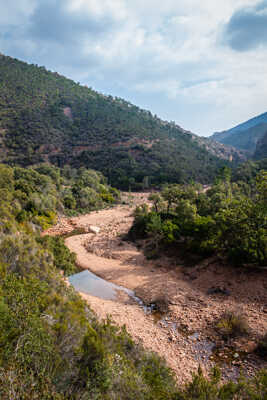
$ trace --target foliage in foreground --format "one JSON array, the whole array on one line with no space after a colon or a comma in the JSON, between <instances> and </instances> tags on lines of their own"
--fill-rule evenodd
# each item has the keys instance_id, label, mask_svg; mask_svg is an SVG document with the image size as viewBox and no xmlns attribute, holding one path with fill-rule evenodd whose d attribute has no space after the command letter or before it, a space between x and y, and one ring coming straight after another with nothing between
<instances>
[{"instance_id":1,"label":"foliage in foreground","mask_svg":"<svg viewBox=\"0 0 267 400\"><path fill-rule=\"evenodd\" d=\"M260 372L255 378L248 381L241 378L237 383L229 382L222 385L220 382L220 372L215 368L210 378L206 379L203 375L200 369L197 374L193 374L193 378L191 382L187 384L181 395L178 395L177 400L264 400L267 395L267 375L266 371Z\"/></svg>"},{"instance_id":2,"label":"foliage in foreground","mask_svg":"<svg viewBox=\"0 0 267 400\"><path fill-rule=\"evenodd\" d=\"M22 233L19 237L9 235L1 241L0 252L2 261L0 271L1 277L0 294L0 395L1 399L43 399L68 398L79 399L86 398L95 399L142 398L146 399L161 398L151 392L158 390L167 395L175 392L175 386L170 372L156 356L148 354L136 347L127 333L108 322L100 324L88 307L75 292L64 285L55 269L52 256L30 236Z\"/></svg>"},{"instance_id":3,"label":"foliage in foreground","mask_svg":"<svg viewBox=\"0 0 267 400\"><path fill-rule=\"evenodd\" d=\"M50 213L56 214L57 210L65 210L62 201L68 181L70 188L76 188L75 193L82 187L102 189L94 192L100 195L114 193L101 183L99 175L93 171L75 171L76 179L72 182L71 177L62 177L57 169L42 165L38 167L38 171L31 169L12 168L4 166L0 168L1 211L0 231L0 399L7 399L132 399L138 398L145 399L170 398L177 391L171 372L157 356L147 353L141 348L135 345L125 330L116 327L109 321L99 323L86 303L70 288L66 287L58 270L63 270L66 275L75 272L75 258L64 245L62 238L40 237L41 226L40 219ZM95 196L91 191L92 205ZM73 173L73 169L63 173ZM52 180L49 176L55 173Z\"/></svg>"},{"instance_id":4,"label":"foliage in foreground","mask_svg":"<svg viewBox=\"0 0 267 400\"><path fill-rule=\"evenodd\" d=\"M188 251L205 256L218 253L228 257L231 261L237 264L248 264L252 266L267 266L267 171L262 171L249 184L242 181L231 183L228 169L224 171L224 176L218 179L214 185L204 192L202 186L196 185L183 186L179 185L168 186L160 193L153 193L150 198L154 205L151 211L146 205L136 209L134 224L129 235L134 238L150 237L156 254L159 248L181 246Z\"/></svg>"},{"instance_id":5,"label":"foliage in foreground","mask_svg":"<svg viewBox=\"0 0 267 400\"><path fill-rule=\"evenodd\" d=\"M0 202L2 220L8 219L12 217L23 227L23 224L30 222L36 226L45 229L56 222L56 213L65 213L72 214L91 211L111 205L117 201L120 193L115 189L108 186L104 177L99 173L95 171L82 168L77 170L66 167L61 170L48 164L40 164L30 168L10 167L0 164L0 186L1 198L4 203ZM0 230L8 229L2 221ZM6 213L12 208L12 216Z\"/></svg>"},{"instance_id":6,"label":"foliage in foreground","mask_svg":"<svg viewBox=\"0 0 267 400\"><path fill-rule=\"evenodd\" d=\"M206 380L201 373L193 377L193 381L184 388L177 387L171 372L159 357L145 351L134 343L125 330L117 328L109 321L100 324L85 302L71 289L62 282L53 264L53 258L30 234L20 234L19 237L8 235L1 241L0 252L2 261L0 271L1 278L0 295L0 399L51 399L130 400L138 399L145 400L234 399L265 399L267 374L260 375L256 381L222 384L217 380Z\"/></svg>"},{"instance_id":7,"label":"foliage in foreground","mask_svg":"<svg viewBox=\"0 0 267 400\"><path fill-rule=\"evenodd\" d=\"M58 269L71 273L74 269L74 256L66 249L62 240L40 237L38 224L35 217L46 216L47 210L56 216L56 206L60 200L60 182L53 181L35 171L16 169L0 167L0 210L1 214L0 227L0 399L7 400L132 400L249 399L264 400L266 393L266 374L259 375L255 380L233 384L221 385L218 379L205 379L201 372L193 377L193 381L184 388L177 387L172 372L159 357L134 344L124 328L118 328L108 320L100 323L88 306L72 288L68 288L63 281ZM56 192L54 185L59 185Z\"/></svg>"}]
</instances>

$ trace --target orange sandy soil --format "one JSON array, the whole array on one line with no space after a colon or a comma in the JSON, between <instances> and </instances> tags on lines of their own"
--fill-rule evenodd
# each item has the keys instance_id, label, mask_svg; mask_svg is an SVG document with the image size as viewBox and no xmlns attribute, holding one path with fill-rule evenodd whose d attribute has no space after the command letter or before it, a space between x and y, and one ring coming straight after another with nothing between
<instances>
[{"instance_id":1,"label":"orange sandy soil","mask_svg":"<svg viewBox=\"0 0 267 400\"><path fill-rule=\"evenodd\" d=\"M200 363L205 372L211 369L215 361L220 363L224 379L235 379L242 369L244 374L252 375L257 368L267 368L267 363L253 354L258 338L267 331L267 271L247 271L222 264L212 258L192 267L185 267L173 259L165 257L148 261L140 250L133 244L122 240L122 235L127 233L133 221L133 212L136 205L147 202L148 194L140 193L132 195L124 195L127 204L77 217L61 219L58 224L44 233L51 235L61 235L82 228L87 232L89 225L98 226L101 230L97 235L89 233L68 237L65 242L69 249L77 254L77 263L81 268L90 270L104 279L133 290L144 302L149 303L159 297L165 297L169 303L169 313L161 320L156 322L153 315L146 315L143 309L124 293L120 292L116 301L105 300L82 293L81 294L100 318L111 316L112 320L121 326L125 325L136 342L141 342L145 348L155 351L166 359L167 363L175 372L178 382L184 382L190 378L192 371L196 371ZM227 348L214 329L217 320L227 310L236 310L246 316L250 329L249 336L234 342L235 351L239 356L233 359L232 354L227 358ZM222 294L207 295L207 290L212 287L226 288L230 293L229 297ZM220 348L218 357L209 353L208 346L212 340ZM198 337L190 337L191 333L198 333Z\"/></svg>"}]
</instances>

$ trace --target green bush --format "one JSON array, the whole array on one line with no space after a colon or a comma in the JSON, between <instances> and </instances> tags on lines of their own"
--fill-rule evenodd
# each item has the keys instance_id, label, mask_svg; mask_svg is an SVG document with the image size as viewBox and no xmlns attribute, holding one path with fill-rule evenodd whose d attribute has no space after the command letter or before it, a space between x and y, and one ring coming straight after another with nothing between
<instances>
[{"instance_id":1,"label":"green bush","mask_svg":"<svg viewBox=\"0 0 267 400\"><path fill-rule=\"evenodd\" d=\"M260 372L253 378L247 381L242 378L236 383L230 381L222 384L220 371L218 369L214 369L208 379L204 377L201 369L199 369L198 373L193 375L192 382L188 383L181 393L174 397L175 400L265 400L267 393L267 372L265 371Z\"/></svg>"},{"instance_id":2,"label":"green bush","mask_svg":"<svg viewBox=\"0 0 267 400\"><path fill-rule=\"evenodd\" d=\"M135 211L135 217L134 222L128 233L128 237L132 240L134 240L138 238L145 238L147 235L147 226L151 218L148 209L147 205L142 205L144 206L137 207Z\"/></svg>"},{"instance_id":3,"label":"green bush","mask_svg":"<svg viewBox=\"0 0 267 400\"><path fill-rule=\"evenodd\" d=\"M43 229L41 230L45 230L47 229L56 223L57 219L57 218L55 213L51 211L47 211L46 214L47 215L37 215L33 218L33 222L40 226Z\"/></svg>"},{"instance_id":4,"label":"green bush","mask_svg":"<svg viewBox=\"0 0 267 400\"><path fill-rule=\"evenodd\" d=\"M216 252L230 260L233 264L255 266L265 266L267 262L267 213L266 196L267 176L265 171L261 171L249 185L243 182L231 183L228 176L224 182L220 179L204 194L197 185L173 185L164 188L161 194L154 194L149 197L153 202L152 212L148 210L145 206L137 208L133 225L129 233L135 239L149 237L153 240L156 248L162 248L166 245L175 247L182 242L185 250L204 256L209 256Z\"/></svg>"},{"instance_id":5,"label":"green bush","mask_svg":"<svg viewBox=\"0 0 267 400\"><path fill-rule=\"evenodd\" d=\"M225 314L224 313L218 322L217 321L216 327L218 331L224 338L235 337L236 337L248 334L249 331L249 327L247 322L244 316L240 313L231 311L227 311Z\"/></svg>"},{"instance_id":6,"label":"green bush","mask_svg":"<svg viewBox=\"0 0 267 400\"><path fill-rule=\"evenodd\" d=\"M78 270L75 264L76 259L76 255L70 252L70 250L65 246L64 241L61 237L44 236L39 238L38 237L38 241L49 250L53 255L53 261L55 266L58 270L63 271L66 276L68 276L78 272Z\"/></svg>"},{"instance_id":7,"label":"green bush","mask_svg":"<svg viewBox=\"0 0 267 400\"><path fill-rule=\"evenodd\" d=\"M76 207L76 201L73 196L68 195L70 196L65 196L63 200L64 204L64 206L68 209L75 209Z\"/></svg>"},{"instance_id":8,"label":"green bush","mask_svg":"<svg viewBox=\"0 0 267 400\"><path fill-rule=\"evenodd\" d=\"M103 201L107 203L112 203L110 204L114 203L115 199L113 197L110 193L101 193L101 195L100 195Z\"/></svg>"}]
</instances>

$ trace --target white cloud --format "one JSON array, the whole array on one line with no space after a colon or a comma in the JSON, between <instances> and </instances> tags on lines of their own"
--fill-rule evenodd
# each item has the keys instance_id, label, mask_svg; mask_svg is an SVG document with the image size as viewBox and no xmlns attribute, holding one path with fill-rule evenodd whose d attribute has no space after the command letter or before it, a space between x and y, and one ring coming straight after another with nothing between
<instances>
[{"instance_id":1,"label":"white cloud","mask_svg":"<svg viewBox=\"0 0 267 400\"><path fill-rule=\"evenodd\" d=\"M100 0L102 1L96 0L69 0L66 4L66 8L69 12L86 13L92 18L92 14L95 18L101 18L106 15L111 16L115 20L120 20L126 17L127 13L127 10L125 6L125 2L122 0Z\"/></svg>"}]
</instances>

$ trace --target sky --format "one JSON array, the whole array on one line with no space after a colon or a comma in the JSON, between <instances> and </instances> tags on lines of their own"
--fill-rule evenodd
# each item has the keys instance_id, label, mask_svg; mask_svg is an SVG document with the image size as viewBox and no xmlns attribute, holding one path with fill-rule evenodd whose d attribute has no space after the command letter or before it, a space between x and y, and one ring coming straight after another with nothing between
<instances>
[{"instance_id":1,"label":"sky","mask_svg":"<svg viewBox=\"0 0 267 400\"><path fill-rule=\"evenodd\" d=\"M267 111L267 0L225 0L220 2L212 0L29 0L0 0L0 52L27 62L44 66L51 71L55 71L105 94L121 97L157 115L164 120L174 121L183 128L203 136L208 136L214 132L228 129L257 115Z\"/></svg>"}]
</instances>

